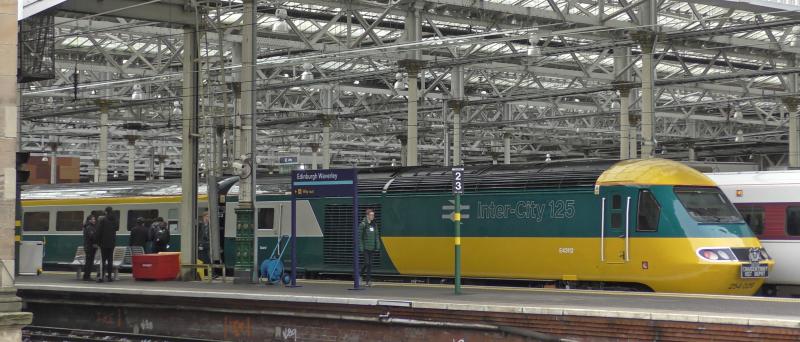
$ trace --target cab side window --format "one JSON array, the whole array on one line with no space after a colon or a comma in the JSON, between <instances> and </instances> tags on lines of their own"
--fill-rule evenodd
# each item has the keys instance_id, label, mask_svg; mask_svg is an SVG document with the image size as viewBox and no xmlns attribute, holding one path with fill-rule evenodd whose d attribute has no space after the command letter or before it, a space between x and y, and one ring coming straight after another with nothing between
<instances>
[{"instance_id":1,"label":"cab side window","mask_svg":"<svg viewBox=\"0 0 800 342\"><path fill-rule=\"evenodd\" d=\"M637 231L649 232L653 232L657 231L660 214L660 207L652 192L648 190L641 190L639 194L638 214L637 227Z\"/></svg>"},{"instance_id":2,"label":"cab side window","mask_svg":"<svg viewBox=\"0 0 800 342\"><path fill-rule=\"evenodd\" d=\"M613 195L612 197L611 226L609 227L616 229L622 228L622 220L623 216L622 209L622 199L621 195Z\"/></svg>"}]
</instances>

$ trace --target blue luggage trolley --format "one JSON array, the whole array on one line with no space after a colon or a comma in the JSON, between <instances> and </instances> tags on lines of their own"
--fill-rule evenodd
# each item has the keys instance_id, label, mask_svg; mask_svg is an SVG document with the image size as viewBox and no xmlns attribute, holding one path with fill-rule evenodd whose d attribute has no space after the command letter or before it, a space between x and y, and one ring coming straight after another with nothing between
<instances>
[{"instance_id":1,"label":"blue luggage trolley","mask_svg":"<svg viewBox=\"0 0 800 342\"><path fill-rule=\"evenodd\" d=\"M263 261L260 267L260 277L266 278L267 284L275 284L283 280L284 285L289 284L291 280L289 273L286 273L282 258L283 254L286 250L291 239L289 235L281 235L279 238L269 258Z\"/></svg>"}]
</instances>

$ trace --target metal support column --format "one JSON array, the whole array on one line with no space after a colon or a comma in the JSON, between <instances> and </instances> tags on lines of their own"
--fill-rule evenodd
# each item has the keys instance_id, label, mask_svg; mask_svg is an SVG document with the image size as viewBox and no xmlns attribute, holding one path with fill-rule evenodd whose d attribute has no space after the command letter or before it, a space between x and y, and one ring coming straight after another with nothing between
<instances>
[{"instance_id":1,"label":"metal support column","mask_svg":"<svg viewBox=\"0 0 800 342\"><path fill-rule=\"evenodd\" d=\"M182 197L179 215L180 241L181 249L180 262L184 264L196 264L196 256L197 232L196 228L197 216L197 191L198 177L197 173L198 155L198 129L199 95L198 58L199 52L197 27L186 26L183 32L183 50L182 71L183 75L182 92L182 153L181 177ZM196 273L193 269L183 269L180 277L185 280L194 280Z\"/></svg>"},{"instance_id":2,"label":"metal support column","mask_svg":"<svg viewBox=\"0 0 800 342\"><path fill-rule=\"evenodd\" d=\"M787 97L782 100L786 106L787 110L789 134L789 167L794 168L800 167L800 117L798 111L798 99L795 97ZM786 90L790 93L796 93L797 89L797 74L791 74L786 76ZM793 55L793 58L787 58L787 68L795 67L797 63L797 57ZM796 35L796 38L800 38L800 35Z\"/></svg>"},{"instance_id":3,"label":"metal support column","mask_svg":"<svg viewBox=\"0 0 800 342\"><path fill-rule=\"evenodd\" d=\"M59 144L57 141L57 137L51 135L49 139L49 146L51 151L50 164L50 184L58 184L58 172L57 161L58 157L57 153Z\"/></svg>"},{"instance_id":4,"label":"metal support column","mask_svg":"<svg viewBox=\"0 0 800 342\"><path fill-rule=\"evenodd\" d=\"M406 166L418 166L418 150L417 146L418 142L418 115L417 110L419 98L417 88L417 68L408 68L408 104L407 127L407 133Z\"/></svg>"},{"instance_id":5,"label":"metal support column","mask_svg":"<svg viewBox=\"0 0 800 342\"><path fill-rule=\"evenodd\" d=\"M324 116L322 122L323 127L322 134L323 138L322 151L322 169L329 169L331 160L330 154L331 144L331 128L333 117L333 87L326 87L324 91L321 91L324 101Z\"/></svg>"},{"instance_id":6,"label":"metal support column","mask_svg":"<svg viewBox=\"0 0 800 342\"><path fill-rule=\"evenodd\" d=\"M407 157L408 155L408 140L407 136L403 135L398 135L397 138L399 139L401 146L401 165L404 166L409 166Z\"/></svg>"},{"instance_id":7,"label":"metal support column","mask_svg":"<svg viewBox=\"0 0 800 342\"><path fill-rule=\"evenodd\" d=\"M451 81L451 93L454 99L450 101L449 105L453 112L453 166L458 166L462 165L461 154L461 120L462 102L464 99L464 81L463 83L464 72L463 67L459 65L452 68Z\"/></svg>"},{"instance_id":8,"label":"metal support column","mask_svg":"<svg viewBox=\"0 0 800 342\"><path fill-rule=\"evenodd\" d=\"M614 47L614 68L616 75L615 85L619 95L619 102L618 102L620 114L619 118L620 126L620 159L623 160L631 158L630 151L631 140L630 133L631 128L629 112L630 102L630 89L632 88L630 82L630 71L626 68L630 61L630 47Z\"/></svg>"},{"instance_id":9,"label":"metal support column","mask_svg":"<svg viewBox=\"0 0 800 342\"><path fill-rule=\"evenodd\" d=\"M243 138L240 155L245 156L245 160L241 160L244 166L241 176L239 202L236 211L237 218L236 235L236 255L235 272L236 282L247 283L255 282L256 268L253 261L256 252L253 247L254 241L254 180L255 176L254 147L252 139L255 130L254 121L256 106L255 68L256 56L256 19L255 0L243 0L243 37L241 54L242 58L241 79L241 105L242 128L240 133Z\"/></svg>"},{"instance_id":10,"label":"metal support column","mask_svg":"<svg viewBox=\"0 0 800 342\"><path fill-rule=\"evenodd\" d=\"M689 118L687 121L687 125L688 135L691 139L693 141L698 137L696 127L696 120ZM693 142L689 143L688 156L688 161L696 161L696 153L695 146Z\"/></svg>"},{"instance_id":11,"label":"metal support column","mask_svg":"<svg viewBox=\"0 0 800 342\"><path fill-rule=\"evenodd\" d=\"M318 153L320 148L320 144L318 143L310 143L309 146L311 148L312 154L312 162L311 169L313 170L317 170L319 165L318 164Z\"/></svg>"},{"instance_id":12,"label":"metal support column","mask_svg":"<svg viewBox=\"0 0 800 342\"><path fill-rule=\"evenodd\" d=\"M406 52L406 59L399 61L399 65L407 71L408 79L408 102L407 125L406 139L407 143L406 150L404 154L405 160L404 166L415 166L419 165L418 158L418 107L419 103L418 82L418 74L422 65L421 57L419 49L412 49ZM419 13L419 9L413 4L408 10L405 19L405 40L408 42L415 42L421 40L421 19Z\"/></svg>"},{"instance_id":13,"label":"metal support column","mask_svg":"<svg viewBox=\"0 0 800 342\"><path fill-rule=\"evenodd\" d=\"M508 165L511 164L511 141L512 133L508 132L504 132L503 134L504 142L504 164Z\"/></svg>"},{"instance_id":14,"label":"metal support column","mask_svg":"<svg viewBox=\"0 0 800 342\"><path fill-rule=\"evenodd\" d=\"M789 124L789 128L788 132L789 138L789 168L795 168L800 167L800 116L798 116L798 105L800 101L795 97L784 97L783 101L786 107ZM786 83L793 83L794 80L792 78ZM792 88L791 92L795 92Z\"/></svg>"},{"instance_id":15,"label":"metal support column","mask_svg":"<svg viewBox=\"0 0 800 342\"><path fill-rule=\"evenodd\" d=\"M644 27L643 31L634 32L633 37L638 41L642 51L641 89L642 93L641 123L642 141L642 149L641 154L642 158L652 158L654 152L655 124L654 79L655 81L654 58L653 54L657 37L657 25L656 0L646 0L640 7L640 18L641 22Z\"/></svg>"},{"instance_id":16,"label":"metal support column","mask_svg":"<svg viewBox=\"0 0 800 342\"><path fill-rule=\"evenodd\" d=\"M135 181L135 168L136 152L136 148L135 143L139 136L133 135L126 135L125 137L128 143L127 146L128 168L128 173L127 181Z\"/></svg>"}]
</instances>

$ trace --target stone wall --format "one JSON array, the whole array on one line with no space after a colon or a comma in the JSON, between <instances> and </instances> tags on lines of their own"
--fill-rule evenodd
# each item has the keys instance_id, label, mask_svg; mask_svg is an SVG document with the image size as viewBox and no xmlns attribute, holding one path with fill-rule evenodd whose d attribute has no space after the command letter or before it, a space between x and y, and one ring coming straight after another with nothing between
<instances>
[{"instance_id":1,"label":"stone wall","mask_svg":"<svg viewBox=\"0 0 800 342\"><path fill-rule=\"evenodd\" d=\"M15 190L16 174L15 155L17 148L17 124L18 120L17 101L17 0L0 0L0 341L21 341L21 327L31 323L32 317L30 313L21 312L21 301L16 295L16 291L14 287L15 211Z\"/></svg>"}]
</instances>

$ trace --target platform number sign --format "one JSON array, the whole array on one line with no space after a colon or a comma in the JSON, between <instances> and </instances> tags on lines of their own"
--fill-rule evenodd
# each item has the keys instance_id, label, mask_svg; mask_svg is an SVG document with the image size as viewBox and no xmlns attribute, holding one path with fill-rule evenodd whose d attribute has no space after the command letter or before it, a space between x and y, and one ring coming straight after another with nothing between
<instances>
[{"instance_id":1,"label":"platform number sign","mask_svg":"<svg viewBox=\"0 0 800 342\"><path fill-rule=\"evenodd\" d=\"M464 194L464 178L463 180L464 168L462 167L456 167L452 168L453 177L452 190L453 194Z\"/></svg>"}]
</instances>

